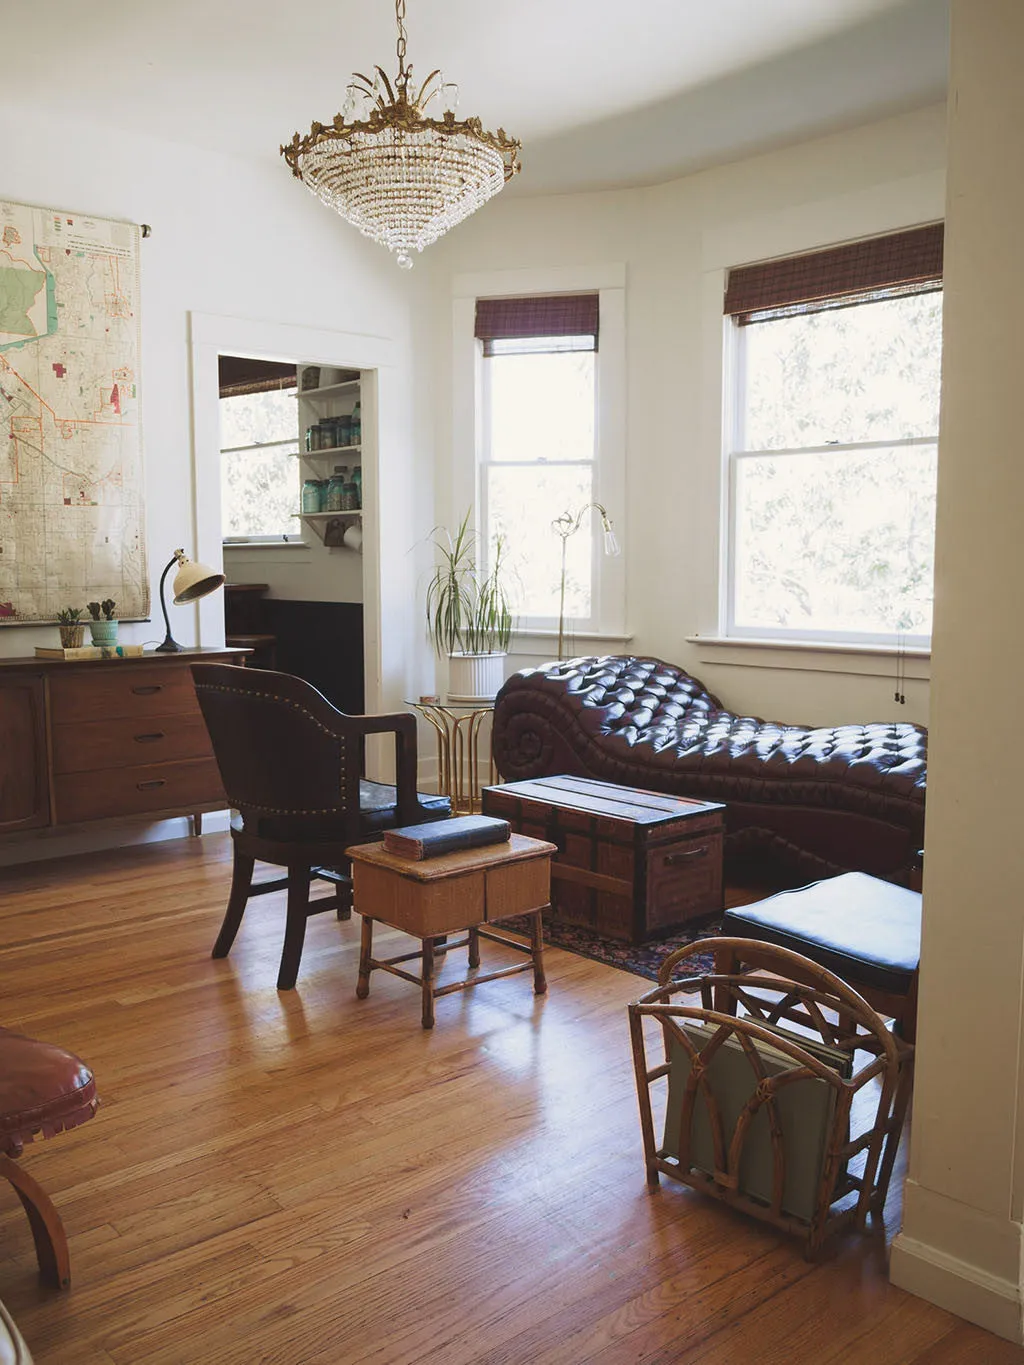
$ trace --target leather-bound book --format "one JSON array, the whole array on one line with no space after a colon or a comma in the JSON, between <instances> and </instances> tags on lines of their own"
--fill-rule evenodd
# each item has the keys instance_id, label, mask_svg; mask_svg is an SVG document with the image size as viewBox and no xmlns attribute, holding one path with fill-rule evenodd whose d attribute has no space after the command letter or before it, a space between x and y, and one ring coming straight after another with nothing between
<instances>
[{"instance_id":1,"label":"leather-bound book","mask_svg":"<svg viewBox=\"0 0 1024 1365\"><path fill-rule=\"evenodd\" d=\"M383 842L386 850L396 855L416 860L420 860L460 850L508 841L511 833L510 825L507 820L480 815L469 815L384 831Z\"/></svg>"}]
</instances>

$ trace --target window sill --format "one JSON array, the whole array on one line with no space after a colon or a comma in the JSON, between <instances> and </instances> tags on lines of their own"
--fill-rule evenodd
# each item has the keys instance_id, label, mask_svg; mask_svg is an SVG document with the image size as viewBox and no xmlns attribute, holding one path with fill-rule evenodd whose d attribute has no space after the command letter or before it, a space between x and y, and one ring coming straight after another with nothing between
<instances>
[{"instance_id":1,"label":"window sill","mask_svg":"<svg viewBox=\"0 0 1024 1365\"><path fill-rule=\"evenodd\" d=\"M554 651L550 649L551 642L557 642L558 630L551 628L525 628L513 631L513 640L509 652L510 656L537 656L541 653L554 658ZM565 635L566 648L571 651L570 657L586 654L588 645L628 646L634 638L631 633L615 633L585 630L566 630ZM610 651L599 649L591 652L605 653Z\"/></svg>"},{"instance_id":2,"label":"window sill","mask_svg":"<svg viewBox=\"0 0 1024 1365\"><path fill-rule=\"evenodd\" d=\"M225 554L229 552L275 552L305 550L310 549L310 543L302 540L290 540L288 541L236 541L224 542L222 547Z\"/></svg>"},{"instance_id":3,"label":"window sill","mask_svg":"<svg viewBox=\"0 0 1024 1365\"><path fill-rule=\"evenodd\" d=\"M899 652L896 646L807 641L787 641L694 635L686 637L687 643L695 647L701 662L740 667L787 669L793 671L827 672L869 676L893 677ZM930 680L931 651L927 648L909 647L903 651L904 676L909 680Z\"/></svg>"}]
</instances>

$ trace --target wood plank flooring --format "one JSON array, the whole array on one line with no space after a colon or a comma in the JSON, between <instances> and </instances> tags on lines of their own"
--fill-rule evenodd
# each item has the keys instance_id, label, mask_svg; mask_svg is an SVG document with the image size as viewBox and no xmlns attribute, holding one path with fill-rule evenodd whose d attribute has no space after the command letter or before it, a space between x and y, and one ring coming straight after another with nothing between
<instances>
[{"instance_id":1,"label":"wood plank flooring","mask_svg":"<svg viewBox=\"0 0 1024 1365\"><path fill-rule=\"evenodd\" d=\"M211 837L40 863L0 872L0 1022L78 1051L95 1070L103 1106L90 1124L29 1148L23 1160L61 1209L70 1238L73 1284L66 1295L39 1286L27 1222L10 1187L0 1186L0 1291L40 1365L236 1365L247 1364L608 1365L868 1362L872 1365L1020 1365L1024 1352L887 1284L884 1237L846 1240L831 1261L811 1267L788 1240L680 1186L645 1186L624 1005L647 987L641 979L557 949L547 952L549 993L537 1000L527 974L440 999L433 1033L420 1029L418 991L398 979L375 972L367 1001L355 999L359 919L339 924L331 913L311 920L297 989L280 995L274 988L283 930L283 896L254 900L228 961L208 957L226 899L231 854L226 836ZM379 950L389 955L410 942L381 930ZM886 1212L890 1236L898 1220L898 1188ZM484 966L507 951L484 944Z\"/></svg>"}]
</instances>

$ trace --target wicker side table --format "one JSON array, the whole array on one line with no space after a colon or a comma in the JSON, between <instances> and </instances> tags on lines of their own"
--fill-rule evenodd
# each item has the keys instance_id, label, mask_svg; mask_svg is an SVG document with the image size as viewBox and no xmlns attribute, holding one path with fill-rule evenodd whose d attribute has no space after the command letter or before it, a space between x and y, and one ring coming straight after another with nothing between
<instances>
[{"instance_id":1,"label":"wicker side table","mask_svg":"<svg viewBox=\"0 0 1024 1365\"><path fill-rule=\"evenodd\" d=\"M433 1028L435 998L498 978L533 970L535 994L545 993L541 912L549 905L551 859L555 845L513 833L510 841L418 861L387 853L382 842L351 847L346 851L352 863L354 908L363 918L357 996L367 997L372 970L385 970L422 988L422 1027ZM479 939L501 943L527 955L530 961L476 975L437 988L434 975L436 956L467 946L469 969L479 968ZM419 950L386 959L372 957L372 934L375 919L421 940ZM529 917L531 926L530 945L493 930L494 923L514 916ZM465 929L467 937L438 945L434 940ZM416 975L399 965L420 958L422 974Z\"/></svg>"}]
</instances>

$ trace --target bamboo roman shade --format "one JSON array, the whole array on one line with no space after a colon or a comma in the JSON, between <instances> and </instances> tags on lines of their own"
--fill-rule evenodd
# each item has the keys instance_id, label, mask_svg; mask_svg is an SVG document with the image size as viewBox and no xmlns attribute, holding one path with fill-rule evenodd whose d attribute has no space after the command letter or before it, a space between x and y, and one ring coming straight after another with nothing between
<instances>
[{"instance_id":1,"label":"bamboo roman shade","mask_svg":"<svg viewBox=\"0 0 1024 1365\"><path fill-rule=\"evenodd\" d=\"M941 288L943 265L943 223L938 223L814 252L736 268L729 272L724 311L742 325L767 312L811 311L864 300L867 295L925 291Z\"/></svg>"},{"instance_id":2,"label":"bamboo roman shade","mask_svg":"<svg viewBox=\"0 0 1024 1365\"><path fill-rule=\"evenodd\" d=\"M296 364L227 355L220 355L219 360L219 385L221 398L296 387L297 380Z\"/></svg>"},{"instance_id":3,"label":"bamboo roman shade","mask_svg":"<svg viewBox=\"0 0 1024 1365\"><path fill-rule=\"evenodd\" d=\"M593 337L593 346L585 349L597 349L599 322L599 299L597 293L568 295L480 299L476 303L475 335L483 342L485 356L496 353L493 342L524 338Z\"/></svg>"}]
</instances>

